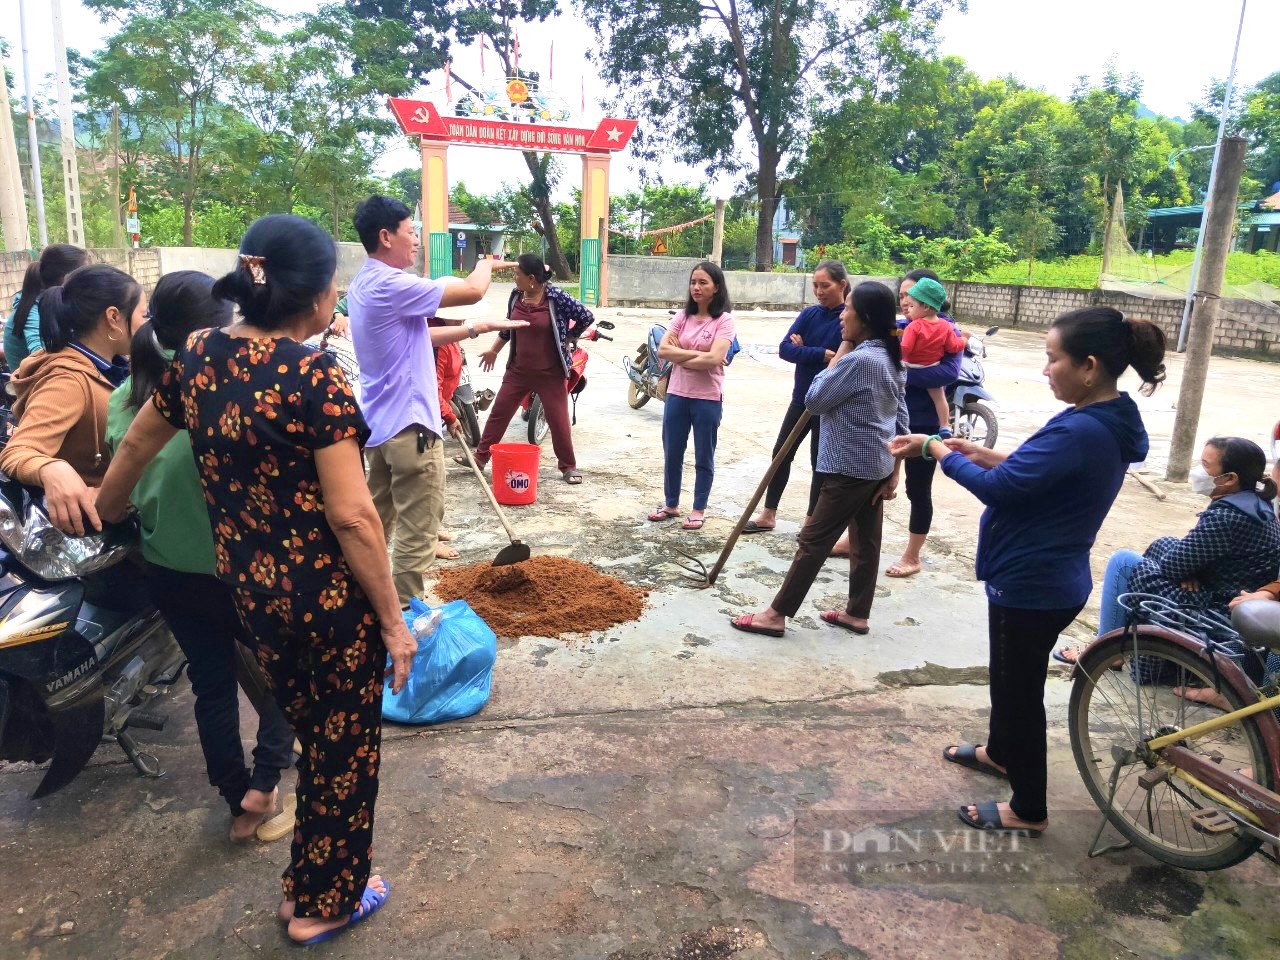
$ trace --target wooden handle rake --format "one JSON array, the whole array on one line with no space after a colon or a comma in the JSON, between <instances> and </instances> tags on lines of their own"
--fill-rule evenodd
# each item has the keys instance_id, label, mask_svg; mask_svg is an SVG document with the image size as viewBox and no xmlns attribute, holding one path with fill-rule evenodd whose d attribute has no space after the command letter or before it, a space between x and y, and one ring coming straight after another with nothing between
<instances>
[{"instance_id":1,"label":"wooden handle rake","mask_svg":"<svg viewBox=\"0 0 1280 960\"><path fill-rule=\"evenodd\" d=\"M675 551L688 562L677 561L678 565L687 572L686 578L699 588L708 588L715 583L741 534L779 468L790 455L806 428L812 416L806 409L802 414L776 454L731 533L715 563L709 571L700 559L680 549Z\"/></svg>"}]
</instances>

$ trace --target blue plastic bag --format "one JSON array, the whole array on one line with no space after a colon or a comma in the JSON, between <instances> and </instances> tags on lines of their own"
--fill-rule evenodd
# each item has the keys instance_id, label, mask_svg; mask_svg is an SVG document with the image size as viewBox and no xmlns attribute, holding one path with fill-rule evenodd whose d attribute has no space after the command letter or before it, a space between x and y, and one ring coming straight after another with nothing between
<instances>
[{"instance_id":1,"label":"blue plastic bag","mask_svg":"<svg viewBox=\"0 0 1280 960\"><path fill-rule=\"evenodd\" d=\"M439 621L434 630L418 637L418 648L406 683L399 694L393 694L389 685L383 688L383 719L406 724L434 724L472 715L482 709L489 698L497 647L495 634L464 600L456 600L436 609L415 598L403 616L412 633L418 619L439 613Z\"/></svg>"}]
</instances>

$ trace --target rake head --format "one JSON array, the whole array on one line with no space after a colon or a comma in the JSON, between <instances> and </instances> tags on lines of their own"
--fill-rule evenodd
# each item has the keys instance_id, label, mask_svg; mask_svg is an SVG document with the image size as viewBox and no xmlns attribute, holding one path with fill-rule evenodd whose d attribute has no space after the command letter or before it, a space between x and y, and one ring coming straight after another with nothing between
<instances>
[{"instance_id":1,"label":"rake head","mask_svg":"<svg viewBox=\"0 0 1280 960\"><path fill-rule=\"evenodd\" d=\"M713 585L715 579L709 574L705 565L698 557L677 548L675 552L684 559L675 561L676 565L687 572L681 576L690 581L698 588L707 588Z\"/></svg>"}]
</instances>

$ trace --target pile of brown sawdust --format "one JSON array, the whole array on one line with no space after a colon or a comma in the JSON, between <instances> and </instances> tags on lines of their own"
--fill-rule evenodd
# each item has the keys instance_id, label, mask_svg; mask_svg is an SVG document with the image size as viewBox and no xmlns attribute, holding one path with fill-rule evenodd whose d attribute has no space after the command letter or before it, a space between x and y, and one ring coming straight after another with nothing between
<instances>
[{"instance_id":1,"label":"pile of brown sawdust","mask_svg":"<svg viewBox=\"0 0 1280 960\"><path fill-rule=\"evenodd\" d=\"M487 562L441 572L434 591L443 602L463 598L498 636L509 638L525 636L551 637L602 630L640 617L648 592L602 574L586 564L565 557L538 556L516 565L493 567Z\"/></svg>"}]
</instances>

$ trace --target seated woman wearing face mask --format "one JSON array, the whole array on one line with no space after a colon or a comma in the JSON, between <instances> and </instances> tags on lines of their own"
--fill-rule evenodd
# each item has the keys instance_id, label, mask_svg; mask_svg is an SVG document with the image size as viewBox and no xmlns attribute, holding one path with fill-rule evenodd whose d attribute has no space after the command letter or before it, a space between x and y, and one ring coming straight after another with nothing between
<instances>
[{"instance_id":1,"label":"seated woman wearing face mask","mask_svg":"<svg viewBox=\"0 0 1280 960\"><path fill-rule=\"evenodd\" d=\"M1124 626L1127 614L1117 597L1128 592L1154 594L1174 604L1215 611L1226 617L1229 603L1243 592L1250 593L1275 580L1280 566L1280 527L1272 503L1278 487L1266 474L1266 455L1256 443L1239 437L1218 437L1206 442L1199 462L1193 466L1189 480L1193 491L1211 500L1185 538L1161 537L1150 544L1143 555L1124 549L1111 555L1103 582L1098 636ZM1073 664L1083 644L1053 652L1055 660Z\"/></svg>"}]
</instances>

